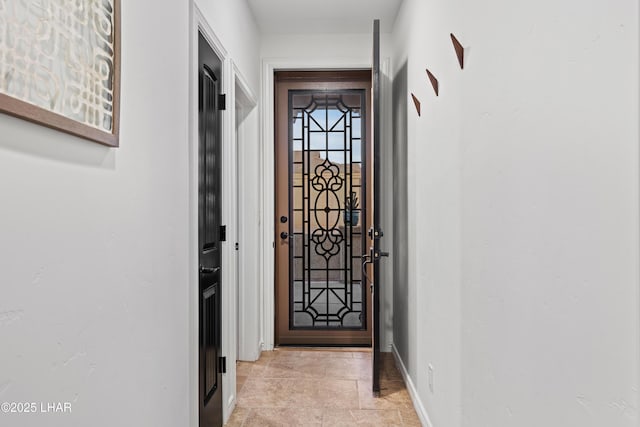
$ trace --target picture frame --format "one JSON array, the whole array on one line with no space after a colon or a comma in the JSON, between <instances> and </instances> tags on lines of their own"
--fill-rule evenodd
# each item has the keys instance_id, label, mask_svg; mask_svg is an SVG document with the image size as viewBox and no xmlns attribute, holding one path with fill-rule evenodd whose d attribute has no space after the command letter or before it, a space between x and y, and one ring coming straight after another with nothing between
<instances>
[{"instance_id":1,"label":"picture frame","mask_svg":"<svg viewBox=\"0 0 640 427\"><path fill-rule=\"evenodd\" d=\"M80 2L62 2L55 0L32 0L0 3L0 112L39 124L111 147L119 147L120 103L120 0L88 0Z\"/></svg>"}]
</instances>

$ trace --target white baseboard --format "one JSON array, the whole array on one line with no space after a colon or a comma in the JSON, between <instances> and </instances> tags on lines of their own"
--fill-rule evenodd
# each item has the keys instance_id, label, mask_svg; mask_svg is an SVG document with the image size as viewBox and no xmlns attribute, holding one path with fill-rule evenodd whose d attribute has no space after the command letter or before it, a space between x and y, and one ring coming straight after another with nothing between
<instances>
[{"instance_id":1,"label":"white baseboard","mask_svg":"<svg viewBox=\"0 0 640 427\"><path fill-rule=\"evenodd\" d=\"M403 378L417 414L423 426L428 427L434 427L419 396L416 388L395 346L392 343L391 348L397 366L400 371Z\"/></svg>"},{"instance_id":2,"label":"white baseboard","mask_svg":"<svg viewBox=\"0 0 640 427\"><path fill-rule=\"evenodd\" d=\"M224 414L223 424L226 424L231 416L236 406L235 392L234 394L230 396L228 400L227 405L226 411L224 411L223 410Z\"/></svg>"}]
</instances>

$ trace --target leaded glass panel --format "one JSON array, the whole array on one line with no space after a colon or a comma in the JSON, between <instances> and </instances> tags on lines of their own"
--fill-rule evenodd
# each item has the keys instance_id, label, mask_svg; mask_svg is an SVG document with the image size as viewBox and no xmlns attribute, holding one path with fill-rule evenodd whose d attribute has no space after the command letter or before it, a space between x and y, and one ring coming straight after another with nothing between
<instances>
[{"instance_id":1,"label":"leaded glass panel","mask_svg":"<svg viewBox=\"0 0 640 427\"><path fill-rule=\"evenodd\" d=\"M366 193L364 187L365 169L362 138L365 119L365 90L324 91L289 90L289 169L291 222L290 227L290 328L295 329L366 329L366 307L360 266L364 239L362 223L366 217Z\"/></svg>"}]
</instances>

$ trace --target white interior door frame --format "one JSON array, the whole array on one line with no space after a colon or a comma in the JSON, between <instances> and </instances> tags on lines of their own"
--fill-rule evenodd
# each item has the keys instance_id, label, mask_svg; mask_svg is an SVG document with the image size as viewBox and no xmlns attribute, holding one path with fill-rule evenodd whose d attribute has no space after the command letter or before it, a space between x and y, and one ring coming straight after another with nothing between
<instances>
[{"instance_id":1,"label":"white interior door frame","mask_svg":"<svg viewBox=\"0 0 640 427\"><path fill-rule=\"evenodd\" d=\"M234 85L233 89L234 109L234 125L236 148L236 176L237 184L236 188L237 206L236 216L237 230L235 234L239 247L237 263L238 267L236 304L237 310L237 360L255 360L259 357L258 346L258 335L257 326L259 321L256 307L248 302L256 299L255 295L257 288L255 277L255 262L259 249L255 243L255 234L251 236L251 228L247 221L257 221L256 216L247 215L246 194L251 194L250 189L255 187L256 183L250 179L255 173L255 166L245 164L242 160L247 159L252 146L251 135L257 134L256 123L247 124L247 116L257 105L258 101L256 96L237 66L233 64ZM251 251L255 252L249 256Z\"/></svg>"},{"instance_id":2,"label":"white interior door frame","mask_svg":"<svg viewBox=\"0 0 640 427\"><path fill-rule=\"evenodd\" d=\"M261 244L262 251L260 259L260 305L262 309L261 333L262 341L262 349L266 351L274 350L275 342L274 320L275 316L275 237L275 163L274 152L275 148L274 133L274 72L284 70L332 70L371 69L371 56L366 56L361 58L343 58L299 59L265 58L262 62L261 89L261 161L263 184L260 201L262 208L261 216L263 225L262 229ZM388 76L390 66L390 58L383 58L381 65L381 71ZM381 90L382 97L388 96L388 91ZM383 98L383 105L387 100Z\"/></svg>"}]
</instances>

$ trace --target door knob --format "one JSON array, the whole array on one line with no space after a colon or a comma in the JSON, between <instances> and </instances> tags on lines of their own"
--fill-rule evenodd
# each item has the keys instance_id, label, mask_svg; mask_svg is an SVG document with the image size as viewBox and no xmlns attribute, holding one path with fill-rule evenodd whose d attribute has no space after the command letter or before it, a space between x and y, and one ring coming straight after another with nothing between
<instances>
[{"instance_id":1,"label":"door knob","mask_svg":"<svg viewBox=\"0 0 640 427\"><path fill-rule=\"evenodd\" d=\"M284 240L288 238L289 236L287 232L284 231L280 233L280 236L282 240Z\"/></svg>"}]
</instances>

